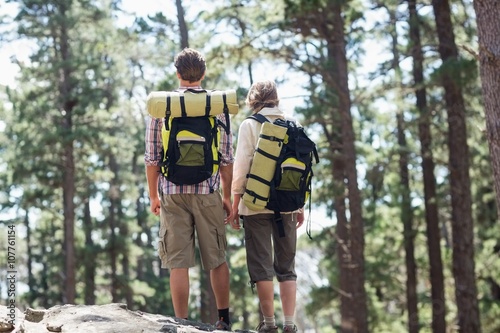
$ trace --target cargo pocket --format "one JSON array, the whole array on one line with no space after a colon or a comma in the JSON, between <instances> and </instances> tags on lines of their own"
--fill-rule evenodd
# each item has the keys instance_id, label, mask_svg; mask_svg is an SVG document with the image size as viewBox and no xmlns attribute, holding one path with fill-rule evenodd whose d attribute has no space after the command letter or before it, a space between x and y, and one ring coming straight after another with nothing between
<instances>
[{"instance_id":1,"label":"cargo pocket","mask_svg":"<svg viewBox=\"0 0 500 333\"><path fill-rule=\"evenodd\" d=\"M306 167L304 163L300 161L295 158L287 158L281 165L281 180L279 185L277 188L278 190L289 191L296 191L300 190L302 182L304 181L304 174Z\"/></svg>"},{"instance_id":2,"label":"cargo pocket","mask_svg":"<svg viewBox=\"0 0 500 333\"><path fill-rule=\"evenodd\" d=\"M167 229L166 227L160 227L159 235L158 248L158 254L162 262L162 263L166 262L167 256Z\"/></svg>"},{"instance_id":3,"label":"cargo pocket","mask_svg":"<svg viewBox=\"0 0 500 333\"><path fill-rule=\"evenodd\" d=\"M225 253L227 246L227 240L225 232L225 227L221 228L216 228L218 242L219 254L219 258L225 258Z\"/></svg>"},{"instance_id":4,"label":"cargo pocket","mask_svg":"<svg viewBox=\"0 0 500 333\"><path fill-rule=\"evenodd\" d=\"M198 135L189 131L183 130L178 133L177 137L177 141L180 155L176 165L185 166L203 166L205 163L204 151L204 147L206 140L203 136Z\"/></svg>"}]
</instances>

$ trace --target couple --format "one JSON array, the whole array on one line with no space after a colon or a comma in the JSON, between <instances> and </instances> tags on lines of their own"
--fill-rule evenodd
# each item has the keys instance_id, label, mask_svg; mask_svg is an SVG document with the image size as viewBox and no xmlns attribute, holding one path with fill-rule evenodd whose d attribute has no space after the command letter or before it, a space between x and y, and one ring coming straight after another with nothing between
<instances>
[{"instance_id":1,"label":"couple","mask_svg":"<svg viewBox=\"0 0 500 333\"><path fill-rule=\"evenodd\" d=\"M159 253L163 268L170 268L170 289L176 318L188 319L189 281L189 268L194 266L195 230L197 234L203 269L209 270L218 310L218 320L215 325L217 329L229 331L231 326L229 311L229 270L226 261L226 245L225 224L229 223L236 231L241 229L239 218L243 218L248 269L252 286L256 284L263 320L257 328L258 332L278 332L274 311L274 299L273 276L277 275L283 312L283 332L297 332L294 322L296 291L295 256L296 248L296 229L302 225L304 218L302 211L282 214L285 227L285 237L279 237L273 212L267 210L256 212L247 208L240 199L245 190L246 181L261 126L258 122L246 119L240 126L235 158L233 159L232 134L221 130L220 149L221 155L220 172L203 182L195 185L176 185L166 180L160 172L160 164L163 160L161 130L164 120L151 117L147 123L145 139L146 146L145 155L146 172L152 213L160 216ZM206 66L204 58L197 50L186 48L175 57L179 89L202 89L201 82L205 76ZM246 103L253 113L259 113L267 117L271 122L278 118L284 118L284 113L278 109L279 100L275 83L271 81L262 81L252 85L246 99ZM219 119L226 125L224 115L218 115ZM217 191L211 191L213 183ZM231 205L231 190L233 195L233 202Z\"/></svg>"}]
</instances>

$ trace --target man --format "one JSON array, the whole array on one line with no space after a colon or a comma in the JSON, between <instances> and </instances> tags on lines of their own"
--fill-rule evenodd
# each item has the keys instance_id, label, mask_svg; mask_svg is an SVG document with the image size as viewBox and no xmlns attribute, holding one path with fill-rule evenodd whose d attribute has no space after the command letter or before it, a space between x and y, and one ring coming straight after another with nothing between
<instances>
[{"instance_id":1,"label":"man","mask_svg":"<svg viewBox=\"0 0 500 333\"><path fill-rule=\"evenodd\" d=\"M229 270L226 261L226 245L225 224L232 218L231 191L233 157L232 134L220 128L221 138L219 147L221 154L220 171L207 180L195 185L177 185L167 180L160 172L160 164L163 160L161 131L164 119L150 118L147 123L145 139L146 146L145 155L146 173L150 198L150 208L153 213L160 216L160 229L159 252L163 268L170 268L170 287L175 316L188 319L189 281L189 268L195 265L195 242L194 235L196 230L203 268L210 270L211 284L215 295L219 319L216 323L216 328L230 331L229 308ZM192 89L201 89L201 82L205 76L206 66L204 57L196 50L186 48L176 56L175 61L179 83L179 90ZM225 124L226 118L221 114L218 118ZM218 188L222 188L222 199Z\"/></svg>"}]
</instances>

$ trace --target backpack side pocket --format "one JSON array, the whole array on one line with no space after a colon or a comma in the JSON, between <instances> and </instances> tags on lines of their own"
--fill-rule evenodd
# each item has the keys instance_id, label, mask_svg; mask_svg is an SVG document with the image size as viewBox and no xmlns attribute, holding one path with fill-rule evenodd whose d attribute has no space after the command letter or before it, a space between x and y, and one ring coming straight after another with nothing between
<instances>
[{"instance_id":1,"label":"backpack side pocket","mask_svg":"<svg viewBox=\"0 0 500 333\"><path fill-rule=\"evenodd\" d=\"M306 169L306 164L293 157L285 159L281 165L281 178L279 184L276 189L284 191L299 191L304 180L304 173Z\"/></svg>"}]
</instances>

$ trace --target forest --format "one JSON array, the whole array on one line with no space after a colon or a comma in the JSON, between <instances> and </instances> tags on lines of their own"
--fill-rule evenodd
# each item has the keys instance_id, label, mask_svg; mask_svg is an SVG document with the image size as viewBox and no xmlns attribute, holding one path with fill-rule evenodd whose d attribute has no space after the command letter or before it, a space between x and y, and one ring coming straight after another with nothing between
<instances>
[{"instance_id":1,"label":"forest","mask_svg":"<svg viewBox=\"0 0 500 333\"><path fill-rule=\"evenodd\" d=\"M296 323L301 333L369 332L500 333L500 111L500 3L496 0L224 0L213 1L93 0L1 0L0 11L0 299L3 305L13 300L6 274L15 274L15 304L20 308L47 308L61 304L92 304L126 303L129 309L173 316L169 287L169 271L160 268L157 250L159 219L150 212L144 164L145 101L151 91L177 89L173 57L185 47L195 48L206 55L207 74L203 84L206 89L236 89L241 111L230 119L236 143L238 125L249 114L244 102L249 86L258 79L276 80L283 108L300 120L317 144L321 162L315 165L311 204L306 207L307 224L301 227L297 257L298 289ZM234 329L252 329L259 323L259 303L250 286L246 266L243 234L228 227L228 260L231 277L231 314ZM208 323L216 321L216 308L207 272L198 267L191 269L191 318Z\"/></svg>"}]
</instances>

